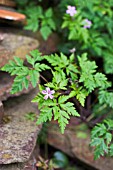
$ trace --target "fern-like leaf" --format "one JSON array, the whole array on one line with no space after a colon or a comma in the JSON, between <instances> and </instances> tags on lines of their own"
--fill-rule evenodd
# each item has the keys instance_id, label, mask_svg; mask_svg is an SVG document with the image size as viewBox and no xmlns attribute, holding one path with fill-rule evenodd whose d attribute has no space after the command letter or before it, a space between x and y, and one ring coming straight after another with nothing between
<instances>
[{"instance_id":1,"label":"fern-like leaf","mask_svg":"<svg viewBox=\"0 0 113 170\"><path fill-rule=\"evenodd\" d=\"M39 124L43 123L49 121L47 120L51 121L52 117L52 109L50 107L49 109L45 107L46 108L42 109L38 119L36 123Z\"/></svg>"}]
</instances>

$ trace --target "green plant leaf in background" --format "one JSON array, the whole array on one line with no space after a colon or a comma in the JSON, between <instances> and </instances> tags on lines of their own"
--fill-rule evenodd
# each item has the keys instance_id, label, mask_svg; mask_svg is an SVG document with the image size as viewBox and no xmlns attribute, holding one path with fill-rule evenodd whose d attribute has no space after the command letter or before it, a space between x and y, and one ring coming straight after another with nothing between
<instances>
[{"instance_id":1,"label":"green plant leaf in background","mask_svg":"<svg viewBox=\"0 0 113 170\"><path fill-rule=\"evenodd\" d=\"M65 168L69 165L69 161L67 156L62 152L58 151L57 150L54 154L52 159L54 164L57 166L55 167L61 168Z\"/></svg>"}]
</instances>

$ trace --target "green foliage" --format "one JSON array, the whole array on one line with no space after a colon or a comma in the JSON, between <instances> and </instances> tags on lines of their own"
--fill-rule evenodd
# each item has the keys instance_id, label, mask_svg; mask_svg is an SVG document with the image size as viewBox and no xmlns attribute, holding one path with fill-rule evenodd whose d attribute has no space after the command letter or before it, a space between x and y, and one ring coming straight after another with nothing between
<instances>
[{"instance_id":1,"label":"green foliage","mask_svg":"<svg viewBox=\"0 0 113 170\"><path fill-rule=\"evenodd\" d=\"M15 93L22 90L25 86L26 90L29 86L29 83L31 83L33 87L36 87L39 77L39 73L43 71L44 70L49 69L52 67L52 73L53 77L51 82L46 83L45 86L47 87L43 95L42 91L43 92L44 90L44 86L42 85L39 86L40 91L36 97L31 101L36 102L37 102L40 110L40 115L37 121L37 125L44 122L51 121L53 117L53 119L58 121L61 131L63 134L67 124L69 123L70 116L80 116L75 107L74 103L68 100L74 98L76 99L74 100L78 100L81 105L84 106L86 97L96 88L100 88L98 93L102 94L102 90L108 89L106 88L110 86L105 75L96 71L97 67L96 63L93 61L89 61L86 54L84 54L80 57L79 55L78 60L78 64L75 64L74 59L74 55L72 54L69 58L63 54L57 55L58 54L52 55L54 54L46 56L48 55L42 57L39 51L38 50L34 50L30 52L30 55L26 55L26 56L27 61L30 66L25 66L23 62L20 58L15 57L13 62L12 60L1 69L8 72L12 75L15 75L14 83L12 87L12 93ZM46 59L51 65L51 67L48 66L43 63L43 59ZM52 90L49 90L50 92L47 91L48 88L52 88ZM70 77L71 78L71 82L69 82ZM50 93L54 91L54 93ZM102 103L101 99L100 100Z\"/></svg>"},{"instance_id":2,"label":"green foliage","mask_svg":"<svg viewBox=\"0 0 113 170\"><path fill-rule=\"evenodd\" d=\"M64 72L62 70L61 72L55 71L56 72L52 72L53 76L52 82L46 84L48 87L53 88L55 89L53 90L59 90L60 89L64 90L68 89L66 88L68 81L68 79L66 79L66 76Z\"/></svg>"},{"instance_id":3,"label":"green foliage","mask_svg":"<svg viewBox=\"0 0 113 170\"><path fill-rule=\"evenodd\" d=\"M79 72L77 68L77 66L74 61L74 57L75 58L73 54L72 55L71 54L69 58L62 53L61 53L59 57L57 54L52 55L54 54L50 55L50 57L46 56L45 57L46 60L53 66L56 71L60 71L62 68L62 70L66 70L67 76L71 76L72 80L76 80L75 79L77 75L78 74L75 74Z\"/></svg>"},{"instance_id":4,"label":"green foliage","mask_svg":"<svg viewBox=\"0 0 113 170\"><path fill-rule=\"evenodd\" d=\"M80 1L76 0L68 2L69 1L65 0L59 4L60 8L65 13L67 5L71 5L76 7L77 12L72 18L69 14L64 14L62 26L66 35L68 39L68 43L72 43L72 39L76 45L77 50L78 49L80 53L84 50L87 50L88 53L91 53L92 56L101 57L104 61L104 69L106 73L113 73L112 64L112 44L113 44L112 40L113 36L112 32L113 28L113 17L112 19L113 14L112 7L113 7L113 3L111 3L111 0L106 1L96 0L89 1L83 0L85 1ZM86 29L84 29L83 24L84 19L86 19L86 18L92 22L92 24L90 28Z\"/></svg>"},{"instance_id":5,"label":"green foliage","mask_svg":"<svg viewBox=\"0 0 113 170\"><path fill-rule=\"evenodd\" d=\"M103 123L99 123L94 127L92 131L91 136L92 141L91 142L91 146L95 147L94 152L95 159L100 158L100 156L105 156L103 155L109 154L111 156L113 155L112 150L113 152L112 148L113 149L112 139L112 135L111 131L113 130L113 121L111 120L104 120L104 122Z\"/></svg>"},{"instance_id":6,"label":"green foliage","mask_svg":"<svg viewBox=\"0 0 113 170\"><path fill-rule=\"evenodd\" d=\"M86 54L83 54L82 57L78 57L79 62L81 69L80 80L78 81L83 82L84 82L84 86L88 89L89 92L93 92L91 91L95 89L94 88L100 87L104 89L109 87L110 85L111 84L107 82L107 79L105 75L101 73L96 72L96 70L97 66L95 62L93 60L92 62L87 60Z\"/></svg>"},{"instance_id":7,"label":"green foliage","mask_svg":"<svg viewBox=\"0 0 113 170\"><path fill-rule=\"evenodd\" d=\"M67 102L67 101L69 98L69 96L61 96L58 98L58 102L56 99L50 100L52 99L44 100L42 93L41 95L41 93L37 95L32 101L33 102L38 102L38 106L40 110L40 115L37 121L37 124L44 123L42 122L47 122L47 120L51 121L52 119L53 114L54 116L54 120L57 120L58 122L62 133L64 133L64 130L66 126L68 123L68 118L69 120L71 115L75 116L79 116L79 115L73 106L74 104L70 102Z\"/></svg>"},{"instance_id":8,"label":"green foliage","mask_svg":"<svg viewBox=\"0 0 113 170\"><path fill-rule=\"evenodd\" d=\"M99 96L98 96L100 104L102 104L106 103L109 107L113 108L113 92L110 92L105 90L101 90L99 93Z\"/></svg>"},{"instance_id":9,"label":"green foliage","mask_svg":"<svg viewBox=\"0 0 113 170\"><path fill-rule=\"evenodd\" d=\"M44 39L44 40L48 40L47 39L51 33L55 30L56 30L56 25L54 19L53 13L53 9L51 8L49 8L46 10L43 9L42 6L39 5L34 3L35 2L31 2L29 3L22 8L22 5L20 8L20 12L25 14L27 18L27 24L24 28L27 30L32 30L30 31L37 32L35 31L39 30L41 34Z\"/></svg>"},{"instance_id":10,"label":"green foliage","mask_svg":"<svg viewBox=\"0 0 113 170\"><path fill-rule=\"evenodd\" d=\"M54 54L42 56L37 50L31 52L30 55L26 55L28 66L24 64L24 63L20 58L16 57L2 68L3 71L6 71L15 77L11 92L14 94L20 91L24 88L28 89L28 88L31 83L33 87L36 87L40 77L41 73L45 70L50 69L51 75L50 82L44 78L45 84L39 87L39 92L32 102L38 102L38 106L40 110L40 115L37 121L37 124L49 121L53 119L58 121L62 134L65 128L68 123L71 116L80 116L81 120L97 122L96 121L98 117L104 119L102 116L111 116L111 120L113 118L111 113L113 106L112 78L113 70L113 29L113 4L112 0L69 0L58 1L58 5L54 5L56 1L51 4L46 1L40 0L35 1L27 0L19 1L21 0L15 0L18 6L19 11L23 13L27 16L27 24L24 29L35 31L39 30L45 41L54 30L60 35L60 43L59 41L60 50L58 54ZM113 147L111 134L112 130L108 128L108 123L104 122L95 126L92 132L92 143L91 145L95 147L95 159L103 155L107 155L113 156ZM68 5L75 6L76 8L77 12L73 17L66 13ZM84 25L85 19L88 19L91 23L90 27L85 28ZM72 47L76 48L75 52L71 52ZM50 66L46 65L44 62L45 60ZM79 134L79 136L84 136L84 134ZM46 94L42 93L45 89ZM49 90L47 93L47 88L51 88ZM65 53L61 53L62 50ZM89 103L89 97L91 98ZM69 55L70 53L74 54Z\"/></svg>"},{"instance_id":11,"label":"green foliage","mask_svg":"<svg viewBox=\"0 0 113 170\"><path fill-rule=\"evenodd\" d=\"M14 57L14 61L10 60L8 65L7 63L4 67L3 66L1 70L4 71L5 71L9 73L13 76L16 76L14 80L14 83L12 87L11 93L13 94L23 90L23 88L29 89L28 88L30 84L31 83L33 87L36 87L37 84L39 79L39 72L41 72L43 70L49 69L49 66L48 66L44 64L39 64L39 60L40 61L44 59L41 56L41 52L40 54L38 50L34 50L30 52L30 55L26 55L27 62L30 64L30 67L25 66L22 59L18 58L19 57Z\"/></svg>"},{"instance_id":12,"label":"green foliage","mask_svg":"<svg viewBox=\"0 0 113 170\"><path fill-rule=\"evenodd\" d=\"M52 160L54 164L55 164L57 168L65 168L69 165L69 161L67 156L63 153L59 151L56 151L53 156Z\"/></svg>"}]
</instances>

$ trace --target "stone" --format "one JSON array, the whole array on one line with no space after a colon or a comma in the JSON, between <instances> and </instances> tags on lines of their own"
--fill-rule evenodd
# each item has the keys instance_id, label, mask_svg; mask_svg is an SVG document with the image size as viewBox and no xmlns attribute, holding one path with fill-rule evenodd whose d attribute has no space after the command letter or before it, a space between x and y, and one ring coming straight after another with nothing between
<instances>
[{"instance_id":1,"label":"stone","mask_svg":"<svg viewBox=\"0 0 113 170\"><path fill-rule=\"evenodd\" d=\"M13 57L10 51L5 48L2 46L1 47L1 42L0 45L0 67L4 66L10 59L13 59ZM4 40L4 36L2 33L1 35L3 38Z\"/></svg>"},{"instance_id":2,"label":"stone","mask_svg":"<svg viewBox=\"0 0 113 170\"><path fill-rule=\"evenodd\" d=\"M4 112L3 105L1 101L0 102L0 123L2 123Z\"/></svg>"},{"instance_id":3,"label":"stone","mask_svg":"<svg viewBox=\"0 0 113 170\"><path fill-rule=\"evenodd\" d=\"M11 77L8 73L4 72L0 72L0 101L3 101L10 97L19 96L19 95L27 93L33 89L32 84L31 86L30 84L28 89L22 89L24 90L15 94L12 94L10 93L14 77Z\"/></svg>"},{"instance_id":4,"label":"stone","mask_svg":"<svg viewBox=\"0 0 113 170\"><path fill-rule=\"evenodd\" d=\"M42 40L42 38L39 33L33 34L31 32L18 29L8 28L1 28L1 34L3 38L1 42L0 43L0 67L1 67L7 63L8 63L9 60L13 59L14 56L17 56L23 59L25 59L26 54L30 53L28 52L30 51L37 48L43 53L41 54L49 54L54 52L57 51L57 47L56 49L59 39L58 41L58 37L56 34L52 34L48 39L47 41ZM0 72L0 99L1 101L5 100L11 96L18 96L23 93L27 93L32 89L31 85L28 90L24 89L22 92L12 95L10 93L11 88L13 81L13 77L10 77L9 74L2 72Z\"/></svg>"},{"instance_id":5,"label":"stone","mask_svg":"<svg viewBox=\"0 0 113 170\"><path fill-rule=\"evenodd\" d=\"M39 47L39 42L38 40L27 35L26 35L24 31L19 29L8 28L4 27L6 28L1 27L0 29L0 33L3 38L2 37L2 41L0 41L0 67L1 67L7 63L9 63L7 62L15 57L13 56L17 56L21 58L21 59L25 59L26 54L28 54L31 50L36 49Z\"/></svg>"},{"instance_id":6,"label":"stone","mask_svg":"<svg viewBox=\"0 0 113 170\"><path fill-rule=\"evenodd\" d=\"M0 5L11 6L11 7L15 7L16 5L15 1L11 0L1 0L0 3Z\"/></svg>"},{"instance_id":7,"label":"stone","mask_svg":"<svg viewBox=\"0 0 113 170\"><path fill-rule=\"evenodd\" d=\"M31 156L30 155L30 159L26 162L22 163L16 163L8 164L0 165L0 170L38 170L36 168L36 164L37 156L39 156L39 147L37 144Z\"/></svg>"},{"instance_id":8,"label":"stone","mask_svg":"<svg viewBox=\"0 0 113 170\"><path fill-rule=\"evenodd\" d=\"M70 125L67 127L64 134L61 134L60 130L59 132L59 128L56 122L51 122L49 126L47 131L48 135L47 136L47 140L48 144L49 144L54 147L61 150L62 151L75 159L79 160L83 164L87 165L88 167L100 170L111 170L113 166L113 158L103 157L99 158L101 159L94 160L93 149L89 146L90 140L90 131L88 130L81 131L84 132L82 133L86 132L86 137L84 138L78 136L79 128L76 124Z\"/></svg>"},{"instance_id":9,"label":"stone","mask_svg":"<svg viewBox=\"0 0 113 170\"><path fill-rule=\"evenodd\" d=\"M10 60L14 58L14 56L17 56L23 59L25 59L26 54L28 54L31 50L36 49L38 48L40 52L44 55L45 54L49 54L57 52L57 50L58 44L60 40L57 34L54 33L50 35L46 41L44 40L43 39L39 31L38 31L35 33L21 29L1 27L0 30L1 41L0 42L0 67L1 67L7 63Z\"/></svg>"},{"instance_id":10,"label":"stone","mask_svg":"<svg viewBox=\"0 0 113 170\"><path fill-rule=\"evenodd\" d=\"M30 53L28 52L30 51L37 48L39 45L39 41L33 38L27 36L24 32L19 30L19 29L4 28L0 28L0 36L2 37L0 43L0 67L4 66L9 60L13 59L14 56L17 56L23 59L25 59L26 54ZM10 77L7 73L3 72L0 72L0 101L1 101L5 100L11 96L18 96L24 93L27 93L34 87L30 86L28 90L24 89L23 91L18 93L14 95L12 95L10 94L11 88L13 81L14 77Z\"/></svg>"},{"instance_id":11,"label":"stone","mask_svg":"<svg viewBox=\"0 0 113 170\"><path fill-rule=\"evenodd\" d=\"M20 163L27 162L29 159L33 151L36 144L36 141L38 133L40 132L41 126L37 126L35 121L28 120L26 117L26 114L29 113L36 113L36 119L38 116L39 112L36 104L31 103L31 101L37 93L37 89L34 89L28 94L17 97L11 98L5 102L4 103L4 108L5 114L4 119L4 123L0 125L0 162L1 166L3 164Z\"/></svg>"},{"instance_id":12,"label":"stone","mask_svg":"<svg viewBox=\"0 0 113 170\"><path fill-rule=\"evenodd\" d=\"M17 12L4 9L0 9L0 18L5 19L16 21L22 21L26 19L26 16L23 14L21 14Z\"/></svg>"}]
</instances>

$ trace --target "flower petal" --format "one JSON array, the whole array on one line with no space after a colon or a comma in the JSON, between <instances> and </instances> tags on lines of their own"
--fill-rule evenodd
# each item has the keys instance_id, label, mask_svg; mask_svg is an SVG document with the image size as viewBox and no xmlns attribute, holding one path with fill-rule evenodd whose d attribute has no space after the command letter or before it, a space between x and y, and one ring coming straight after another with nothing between
<instances>
[{"instance_id":1,"label":"flower petal","mask_svg":"<svg viewBox=\"0 0 113 170\"><path fill-rule=\"evenodd\" d=\"M53 95L49 95L49 98L52 99L55 97Z\"/></svg>"},{"instance_id":2,"label":"flower petal","mask_svg":"<svg viewBox=\"0 0 113 170\"><path fill-rule=\"evenodd\" d=\"M44 96L44 99L47 100L49 96L48 95L48 94Z\"/></svg>"},{"instance_id":3,"label":"flower petal","mask_svg":"<svg viewBox=\"0 0 113 170\"><path fill-rule=\"evenodd\" d=\"M46 90L48 94L49 94L51 90L50 89L49 87L46 87Z\"/></svg>"},{"instance_id":4,"label":"flower petal","mask_svg":"<svg viewBox=\"0 0 113 170\"><path fill-rule=\"evenodd\" d=\"M54 94L55 92L56 91L52 90L51 89L50 94Z\"/></svg>"},{"instance_id":5,"label":"flower petal","mask_svg":"<svg viewBox=\"0 0 113 170\"><path fill-rule=\"evenodd\" d=\"M47 94L47 92L48 91L44 90L43 89L42 94Z\"/></svg>"}]
</instances>

